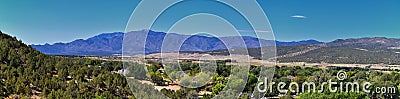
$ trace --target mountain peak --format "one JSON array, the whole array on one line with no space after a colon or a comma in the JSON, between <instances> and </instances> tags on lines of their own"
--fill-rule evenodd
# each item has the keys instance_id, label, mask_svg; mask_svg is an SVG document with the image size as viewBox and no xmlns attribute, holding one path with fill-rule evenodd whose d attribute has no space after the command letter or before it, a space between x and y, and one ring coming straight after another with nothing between
<instances>
[{"instance_id":1,"label":"mountain peak","mask_svg":"<svg viewBox=\"0 0 400 99\"><path fill-rule=\"evenodd\" d=\"M99 35L92 37L93 38L111 38L117 36L122 36L125 34L122 32L115 32L111 33L103 33ZM90 38L89 37L89 39L90 39Z\"/></svg>"}]
</instances>

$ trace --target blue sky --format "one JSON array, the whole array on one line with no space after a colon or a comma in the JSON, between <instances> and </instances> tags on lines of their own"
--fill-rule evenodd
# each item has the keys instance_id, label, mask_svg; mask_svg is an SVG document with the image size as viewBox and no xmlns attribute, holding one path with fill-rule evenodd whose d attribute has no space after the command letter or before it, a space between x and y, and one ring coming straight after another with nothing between
<instances>
[{"instance_id":1,"label":"blue sky","mask_svg":"<svg viewBox=\"0 0 400 99\"><path fill-rule=\"evenodd\" d=\"M306 0L257 0L267 15L274 31L276 39L282 41L293 41L310 39L314 39L322 41L331 41L340 38L347 38L370 37L381 36L395 38L400 38L400 5L400 0ZM87 38L101 33L110 32L124 31L126 25L132 12L139 2L138 0L120 0L116 1L106 0L16 0L0 0L0 30L9 34L17 37L26 43L31 44L38 44L62 42L67 42L82 38Z\"/></svg>"}]
</instances>

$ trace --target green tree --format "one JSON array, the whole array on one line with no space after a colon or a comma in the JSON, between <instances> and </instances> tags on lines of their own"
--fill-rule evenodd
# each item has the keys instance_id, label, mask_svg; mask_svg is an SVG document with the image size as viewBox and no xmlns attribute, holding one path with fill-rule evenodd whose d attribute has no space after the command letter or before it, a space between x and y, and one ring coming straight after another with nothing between
<instances>
[{"instance_id":1,"label":"green tree","mask_svg":"<svg viewBox=\"0 0 400 99\"><path fill-rule=\"evenodd\" d=\"M214 94L218 94L224 89L225 85L223 84L217 83L219 84L216 84L213 88L212 86L212 91Z\"/></svg>"}]
</instances>

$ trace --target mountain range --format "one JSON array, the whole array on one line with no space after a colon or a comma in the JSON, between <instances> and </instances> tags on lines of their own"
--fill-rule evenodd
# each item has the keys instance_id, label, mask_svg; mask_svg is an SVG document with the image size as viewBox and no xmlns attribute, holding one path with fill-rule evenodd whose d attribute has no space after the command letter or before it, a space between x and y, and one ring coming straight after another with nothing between
<instances>
[{"instance_id":1,"label":"mountain range","mask_svg":"<svg viewBox=\"0 0 400 99\"><path fill-rule=\"evenodd\" d=\"M358 38L340 39L330 42L318 44L314 44L291 46L276 46L276 58L278 62L298 62L321 63L335 63L358 64L400 64L400 39L395 38L375 37L369 37L365 38ZM260 54L260 48L249 48L245 49L240 49L229 50L230 52L235 51L240 51L247 50L254 53L249 53L250 56L260 59L262 58ZM210 51L204 53L214 54L227 55L229 54L227 50L218 50L216 51ZM263 47L263 52L267 52L272 48ZM265 57L262 59L269 59L273 57Z\"/></svg>"},{"instance_id":2,"label":"mountain range","mask_svg":"<svg viewBox=\"0 0 400 99\"><path fill-rule=\"evenodd\" d=\"M314 40L308 40L293 42L283 42L271 40L266 40L248 36L238 37L239 36L223 37L218 38L206 36L194 35L185 35L173 33L167 33L144 30L142 31L134 31L126 33L118 32L101 34L97 36L86 39L80 39L67 43L60 43L40 45L30 45L34 48L46 54L59 55L107 55L122 54L122 47L124 47L124 51L135 53L140 53L134 51L145 51L145 53L154 53L161 52L162 44L159 42L169 42L164 45L163 51L172 52L176 51L189 52L199 52L213 54L219 54L228 55L230 51L244 51L244 49L249 50L249 55L256 58L261 59L260 48L265 48L261 50L268 50L275 49L273 45L276 45L276 58L278 62L303 62L318 63L322 62L331 63L347 63L352 64L356 63L361 64L378 64L382 63L387 64L400 64L400 39L395 38L377 37L338 39L331 42L321 42ZM166 41L162 39L167 36L174 41ZM142 38L145 33L148 33L148 38L145 40ZM238 44L242 43L242 38L246 47L240 46ZM181 44L183 45L178 50L176 46ZM275 55L271 56L262 58L270 58L275 57Z\"/></svg>"},{"instance_id":3,"label":"mountain range","mask_svg":"<svg viewBox=\"0 0 400 99\"><path fill-rule=\"evenodd\" d=\"M313 44L320 44L324 43L314 40L307 40L301 41L285 42L270 40L261 39L249 36L237 36L219 37L221 38L205 36L197 35L187 35L172 33L157 32L149 30L143 30L141 31L134 31L126 33L119 32L111 33L105 33L86 39L80 39L67 43L61 43L38 45L30 45L34 48L46 54L57 55L113 55L122 53L122 48L125 47L124 51L127 51L131 53L140 53L139 51L145 50L145 53L154 53L161 52L161 48L162 50L167 52L184 51L206 51L219 50L241 48L256 48L268 46L274 46L276 43L276 46L293 46ZM143 41L143 36L147 33L147 39ZM177 45L182 44L181 48L177 50ZM162 46L162 41L167 42ZM164 40L164 37L168 37L168 40ZM245 46L240 44L244 42ZM143 46L144 43L147 46Z\"/></svg>"},{"instance_id":4,"label":"mountain range","mask_svg":"<svg viewBox=\"0 0 400 99\"><path fill-rule=\"evenodd\" d=\"M322 62L331 63L347 63L352 64L356 63L371 64L378 64L382 63L387 64L400 64L400 39L395 38L375 37L370 38L361 38L339 39L329 43L321 44L317 46L313 45L314 50L306 50L312 47L305 48L307 47L295 47L303 49L296 49L299 50L306 51L301 54L297 55L293 55L289 57L281 57L277 59L281 62L309 62L318 63ZM284 48L278 48L278 50L284 50ZM289 54L288 52L284 54Z\"/></svg>"}]
</instances>

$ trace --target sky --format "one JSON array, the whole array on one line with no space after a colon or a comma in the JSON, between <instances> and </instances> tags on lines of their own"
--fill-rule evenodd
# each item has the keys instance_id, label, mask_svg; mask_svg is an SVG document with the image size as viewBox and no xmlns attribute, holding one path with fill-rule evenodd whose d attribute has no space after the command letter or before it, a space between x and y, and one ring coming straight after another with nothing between
<instances>
[{"instance_id":1,"label":"sky","mask_svg":"<svg viewBox=\"0 0 400 99\"><path fill-rule=\"evenodd\" d=\"M381 37L400 38L400 5L400 0L305 0L256 0L260 5L267 16L275 35L275 39L281 41L295 41L313 39L326 42L332 41L336 39L348 38L371 37ZM0 0L0 29L1 31L21 39L24 43L31 44L39 44L63 42L69 42L77 39L88 38L102 33L117 32L124 31L133 11L140 1L136 0L65 0Z\"/></svg>"}]
</instances>

